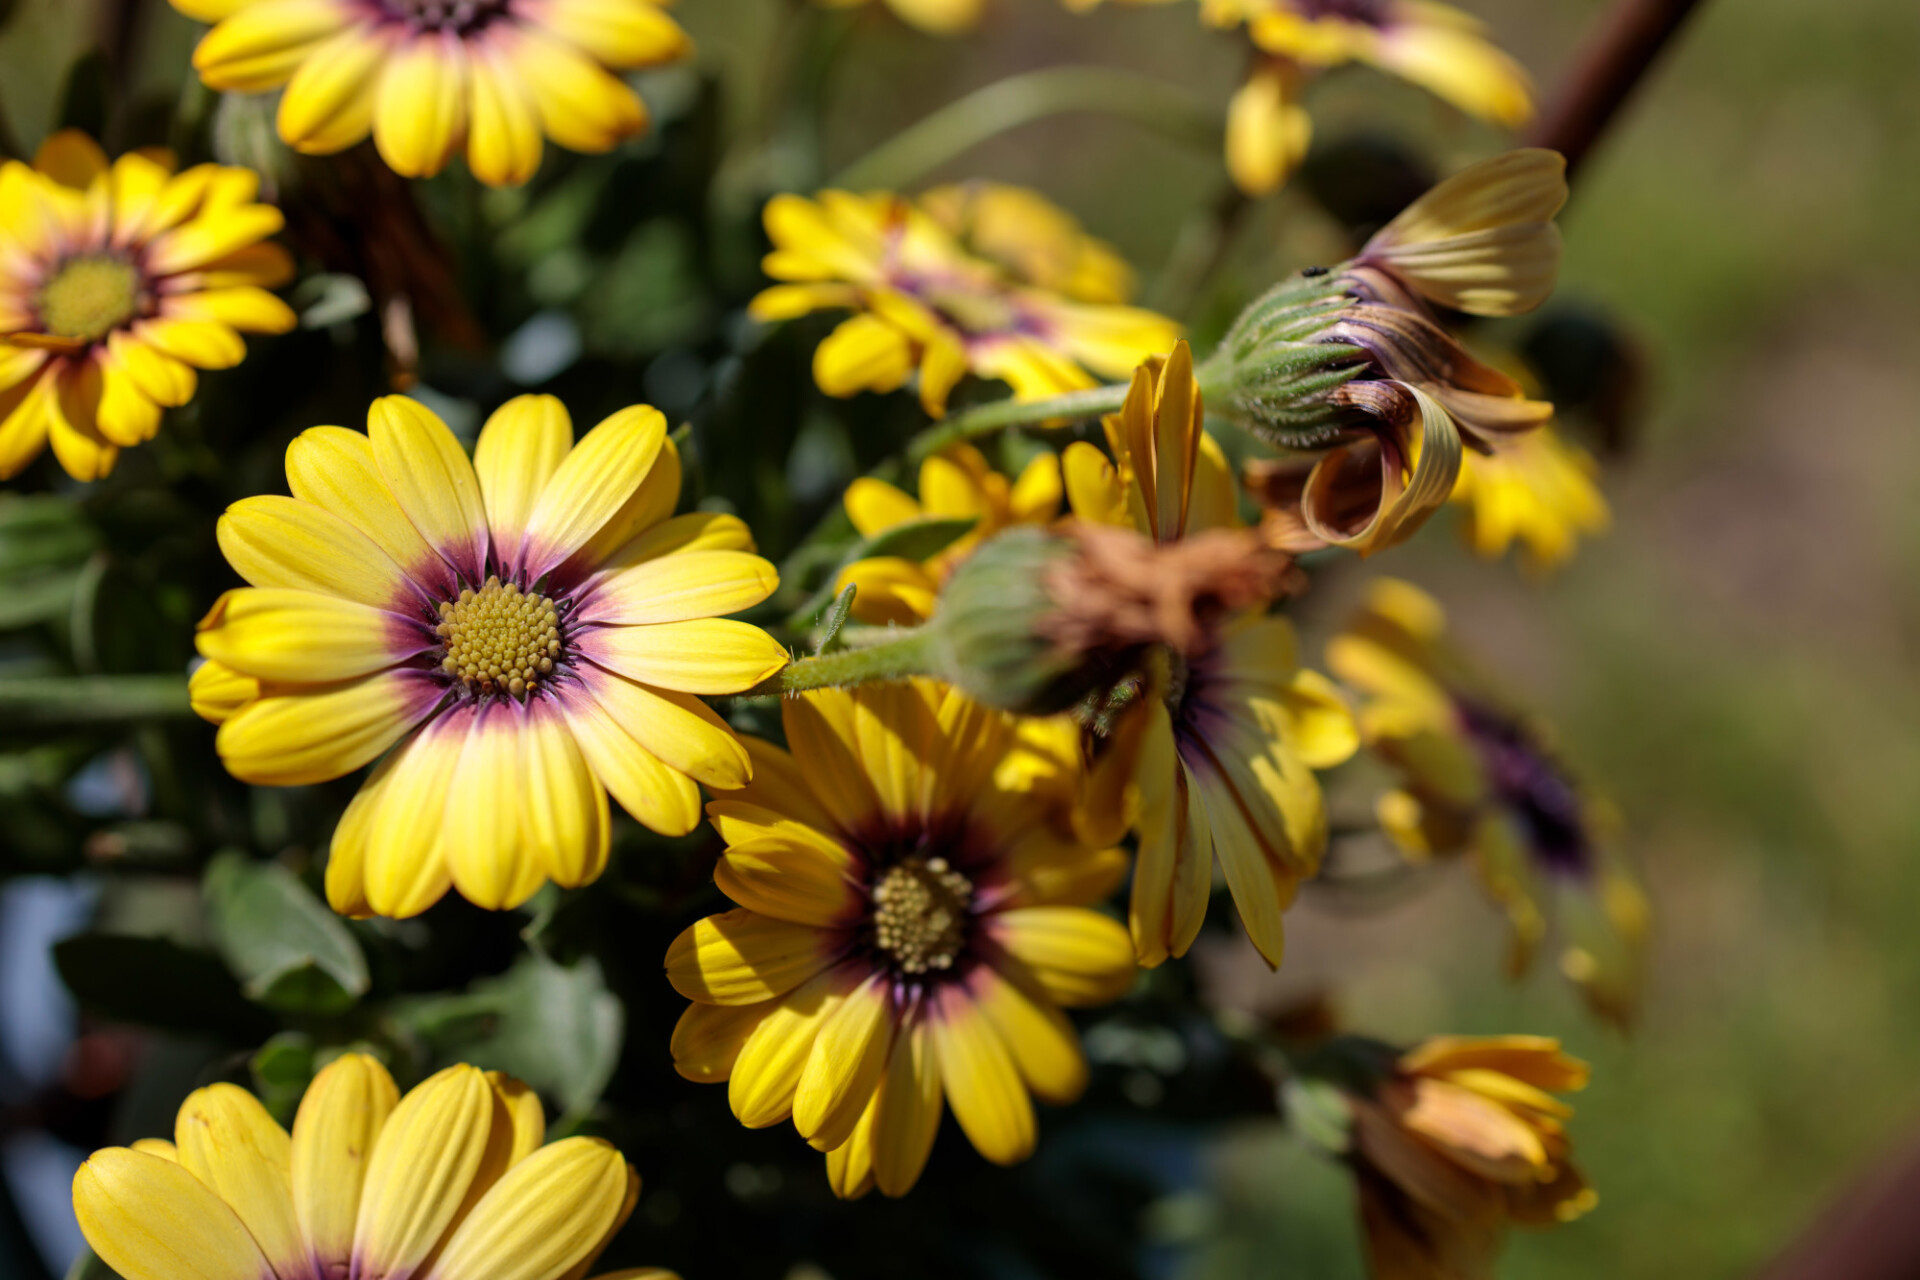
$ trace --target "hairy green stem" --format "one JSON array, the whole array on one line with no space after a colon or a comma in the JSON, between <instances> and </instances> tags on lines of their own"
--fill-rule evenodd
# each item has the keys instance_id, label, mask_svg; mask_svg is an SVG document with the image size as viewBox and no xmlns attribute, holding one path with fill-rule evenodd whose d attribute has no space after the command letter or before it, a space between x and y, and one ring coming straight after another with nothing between
<instances>
[{"instance_id":1,"label":"hairy green stem","mask_svg":"<svg viewBox=\"0 0 1920 1280\"><path fill-rule=\"evenodd\" d=\"M192 714L185 677L168 675L129 675L123 676L54 677L0 679L0 724L9 728L117 724L168 718L183 718Z\"/></svg>"},{"instance_id":2,"label":"hairy green stem","mask_svg":"<svg viewBox=\"0 0 1920 1280\"><path fill-rule=\"evenodd\" d=\"M933 672L934 638L926 628L897 631L896 638L798 660L759 685L737 696L745 697L779 696L812 690L900 680Z\"/></svg>"},{"instance_id":3,"label":"hairy green stem","mask_svg":"<svg viewBox=\"0 0 1920 1280\"><path fill-rule=\"evenodd\" d=\"M1047 68L1002 79L939 109L905 129L842 170L830 185L852 189L904 187L997 134L1050 116L1075 112L1095 112L1121 117L1181 140L1212 148L1219 146L1221 119L1183 89L1154 78L1106 67L1071 66Z\"/></svg>"},{"instance_id":4,"label":"hairy green stem","mask_svg":"<svg viewBox=\"0 0 1920 1280\"><path fill-rule=\"evenodd\" d=\"M1129 384L1116 383L1032 401L1002 400L980 405L958 413L918 434L907 444L907 461L914 464L949 447L1010 426L1039 424L1054 419L1079 420L1118 410L1123 405Z\"/></svg>"}]
</instances>

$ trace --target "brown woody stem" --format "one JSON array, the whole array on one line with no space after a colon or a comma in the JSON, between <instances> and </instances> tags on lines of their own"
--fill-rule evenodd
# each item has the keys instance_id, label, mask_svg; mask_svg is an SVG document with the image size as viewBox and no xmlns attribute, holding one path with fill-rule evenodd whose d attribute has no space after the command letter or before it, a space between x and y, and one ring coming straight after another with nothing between
<instances>
[{"instance_id":1,"label":"brown woody stem","mask_svg":"<svg viewBox=\"0 0 1920 1280\"><path fill-rule=\"evenodd\" d=\"M1697 8L1701 0L1618 0L1584 47L1574 68L1555 99L1538 121L1529 139L1530 144L1560 151L1566 158L1569 172L1576 170L1610 125L1612 120L1691 13Z\"/></svg>"}]
</instances>

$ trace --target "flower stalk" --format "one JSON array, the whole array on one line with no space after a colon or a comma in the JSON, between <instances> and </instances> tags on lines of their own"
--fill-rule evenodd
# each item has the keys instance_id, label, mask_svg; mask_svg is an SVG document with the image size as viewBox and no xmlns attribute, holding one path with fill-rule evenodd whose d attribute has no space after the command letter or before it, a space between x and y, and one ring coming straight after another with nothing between
<instances>
[{"instance_id":1,"label":"flower stalk","mask_svg":"<svg viewBox=\"0 0 1920 1280\"><path fill-rule=\"evenodd\" d=\"M902 680L918 675L930 674L935 670L936 650L933 637L925 628L897 629L895 638L862 645L858 637L843 634L840 638L852 647L800 659L737 697L770 697L828 688L841 688L870 683Z\"/></svg>"}]
</instances>

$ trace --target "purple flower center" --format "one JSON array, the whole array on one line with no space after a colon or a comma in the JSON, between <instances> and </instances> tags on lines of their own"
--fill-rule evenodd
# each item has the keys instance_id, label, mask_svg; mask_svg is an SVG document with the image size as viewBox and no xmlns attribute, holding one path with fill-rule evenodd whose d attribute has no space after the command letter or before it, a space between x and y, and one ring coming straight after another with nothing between
<instances>
[{"instance_id":1,"label":"purple flower center","mask_svg":"<svg viewBox=\"0 0 1920 1280\"><path fill-rule=\"evenodd\" d=\"M425 32L446 30L463 37L475 34L497 19L508 15L513 0L364 0L375 12L377 18L405 24L417 32Z\"/></svg>"},{"instance_id":2,"label":"purple flower center","mask_svg":"<svg viewBox=\"0 0 1920 1280\"><path fill-rule=\"evenodd\" d=\"M1580 879L1591 873L1594 857L1578 791L1558 764L1523 725L1491 709L1463 700L1456 704L1464 729L1479 753L1498 801L1520 823L1535 863L1551 874Z\"/></svg>"},{"instance_id":3,"label":"purple flower center","mask_svg":"<svg viewBox=\"0 0 1920 1280\"><path fill-rule=\"evenodd\" d=\"M1338 19L1378 27L1388 26L1391 0L1291 0L1291 7L1309 20Z\"/></svg>"}]
</instances>

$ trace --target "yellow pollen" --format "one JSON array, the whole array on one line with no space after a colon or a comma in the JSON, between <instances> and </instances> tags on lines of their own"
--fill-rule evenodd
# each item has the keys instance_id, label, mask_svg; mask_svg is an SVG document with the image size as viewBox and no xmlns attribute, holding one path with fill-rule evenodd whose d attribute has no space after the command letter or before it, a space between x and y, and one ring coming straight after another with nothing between
<instances>
[{"instance_id":1,"label":"yellow pollen","mask_svg":"<svg viewBox=\"0 0 1920 1280\"><path fill-rule=\"evenodd\" d=\"M463 588L457 600L439 605L441 621L436 630L444 645L443 671L481 693L507 693L519 699L538 689L541 680L552 672L562 650L557 610L540 594L525 592L516 584L490 577L478 591Z\"/></svg>"},{"instance_id":2,"label":"yellow pollen","mask_svg":"<svg viewBox=\"0 0 1920 1280\"><path fill-rule=\"evenodd\" d=\"M53 335L96 342L131 318L138 308L139 273L130 262L106 254L72 257L63 262L36 296L36 305L46 331Z\"/></svg>"},{"instance_id":3,"label":"yellow pollen","mask_svg":"<svg viewBox=\"0 0 1920 1280\"><path fill-rule=\"evenodd\" d=\"M916 974L949 969L962 948L973 886L967 878L952 869L943 857L924 859L911 857L886 871L872 891L875 943L905 973Z\"/></svg>"}]
</instances>

